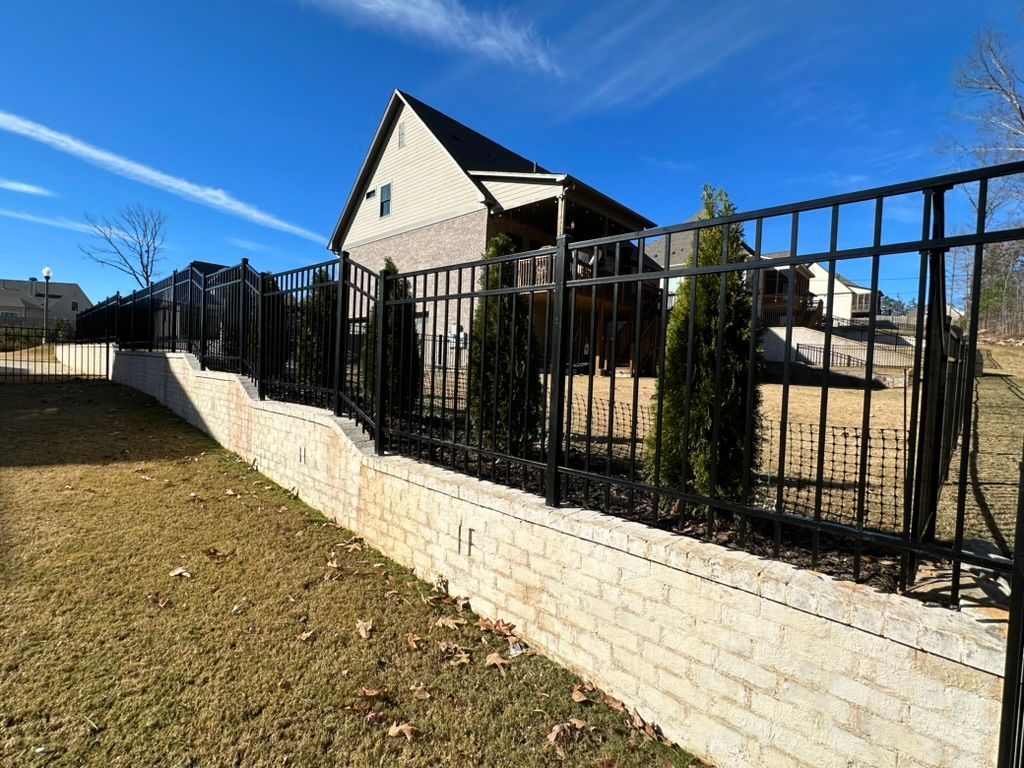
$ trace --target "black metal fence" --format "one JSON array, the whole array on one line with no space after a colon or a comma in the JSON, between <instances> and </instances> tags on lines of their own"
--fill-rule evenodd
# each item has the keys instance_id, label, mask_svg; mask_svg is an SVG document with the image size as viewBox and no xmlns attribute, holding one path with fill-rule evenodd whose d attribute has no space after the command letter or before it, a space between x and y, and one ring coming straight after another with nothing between
<instances>
[{"instance_id":1,"label":"black metal fence","mask_svg":"<svg viewBox=\"0 0 1024 768\"><path fill-rule=\"evenodd\" d=\"M549 505L574 503L892 589L909 588L923 560L949 567L949 603L959 604L963 566L1006 577L1021 559L980 554L964 540L969 453L955 448L971 443L982 263L989 244L1024 241L1024 227L996 225L986 216L989 180L1024 173L1022 162L745 213L725 215L634 233L575 242L563 234L554 246L484 260L396 274L373 273L346 257L274 275L254 273L247 263L198 278L194 272L82 314L80 329L109 328L111 311L123 349L191 349L205 366L241 373L255 380L261 396L316 405L353 416L374 436L377 451L399 453L543 495ZM775 367L762 363L758 289L765 269L786 275L784 360ZM817 262L828 272L820 350L796 343L798 267ZM879 319L880 282L887 269L916 282L917 316L911 328ZM907 370L909 410L900 424L877 420L875 372L890 366ZM949 322L945 259L953 247L973 251L963 333ZM836 279L853 264L866 274L872 303L862 324L834 316ZM973 225L952 236L946 232L947 199L966 190L978 206ZM909 234L888 224L890 206L905 212L909 200L920 206L920 230ZM939 493L957 494L951 536L937 535ZM647 249L659 241L664 264L645 257ZM739 238L753 244L753 254L737 256ZM1023 602L1011 622L1019 636Z\"/></svg>"},{"instance_id":2,"label":"black metal fence","mask_svg":"<svg viewBox=\"0 0 1024 768\"><path fill-rule=\"evenodd\" d=\"M1021 239L1021 229L987 230L980 214L973 233L945 234L945 202L953 187L967 187L984 210L989 179L1021 171L1012 165L577 243L563 235L556 246L486 260L395 274L373 273L346 257L275 274L258 273L246 262L208 274L192 267L144 290L103 302L80 316L80 334L115 333L123 349L192 350L204 366L241 373L256 383L260 396L326 407L354 416L375 435L378 450L401 453L543 494L550 504L577 504L792 558L797 551L811 564L859 581L879 575L863 571L865 553L887 552L898 565L886 578L893 586L908 587L921 558L951 563L955 604L964 563L1007 574L1011 563L965 550L960 519L950 540L935 535L938 494L943 487L966 491L966 463L950 466L958 443L969 436L978 326L973 322L966 337L947 320L944 254L952 247L973 247L980 266L986 244ZM871 306L856 346L840 334L856 323L831 316L838 271L855 261L867 270L874 303L886 263L914 263L920 308L912 334L893 331ZM768 379L759 351L758 285L768 269L787 275L785 358ZM829 271L821 345L794 344L797 268L814 261ZM874 372L887 366L908 369L910 408L902 423L873 422ZM915 194L922 208L920 237L896 240L883 227L888 203ZM673 239L684 241L685 262L657 264L644 255L655 242L669 255ZM813 409L790 404L811 369L819 374ZM805 246L800 224L817 216L828 236L815 248ZM772 230L783 231L790 256L761 259ZM736 260L728 245L742 232L754 253ZM855 383L832 384L839 368L861 368ZM841 566L823 564L822 548L846 553ZM772 398L773 418L758 413L763 398ZM861 218L840 240L840 222ZM712 241L721 253L706 255Z\"/></svg>"},{"instance_id":3,"label":"black metal fence","mask_svg":"<svg viewBox=\"0 0 1024 768\"><path fill-rule=\"evenodd\" d=\"M103 379L108 377L110 361L110 342L107 336L90 336L88 344L81 344L73 331L66 328L51 328L16 326L0 326L0 383L33 383L43 381L57 381L71 379ZM95 340L103 340L98 345Z\"/></svg>"}]
</instances>

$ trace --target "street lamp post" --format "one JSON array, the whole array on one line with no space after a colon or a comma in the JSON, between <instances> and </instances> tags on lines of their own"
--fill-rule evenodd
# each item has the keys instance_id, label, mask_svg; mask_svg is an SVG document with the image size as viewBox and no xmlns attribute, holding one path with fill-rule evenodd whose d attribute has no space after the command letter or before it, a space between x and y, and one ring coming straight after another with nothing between
<instances>
[{"instance_id":1,"label":"street lamp post","mask_svg":"<svg viewBox=\"0 0 1024 768\"><path fill-rule=\"evenodd\" d=\"M43 268L42 273L44 280L44 313L43 334L42 343L47 344L48 322L48 305L49 295L48 288L53 272L48 265Z\"/></svg>"}]
</instances>

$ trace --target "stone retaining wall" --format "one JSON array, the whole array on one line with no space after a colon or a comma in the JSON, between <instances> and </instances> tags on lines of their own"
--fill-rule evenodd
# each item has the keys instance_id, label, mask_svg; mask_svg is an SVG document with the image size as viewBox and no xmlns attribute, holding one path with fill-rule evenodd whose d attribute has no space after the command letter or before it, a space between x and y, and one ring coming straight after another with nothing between
<instances>
[{"instance_id":1,"label":"stone retaining wall","mask_svg":"<svg viewBox=\"0 0 1024 768\"><path fill-rule=\"evenodd\" d=\"M231 374L199 371L194 358L183 354L118 353L113 363L113 380L148 393L300 497L428 581L444 578L453 594L469 596L476 612L512 621L531 644L659 723L668 737L719 767L764 766L909 768L995 765L1004 642L1002 625L904 598L585 510L547 508L540 498L399 457L375 457L368 438L351 422L305 406L257 400L250 384Z\"/></svg>"}]
</instances>

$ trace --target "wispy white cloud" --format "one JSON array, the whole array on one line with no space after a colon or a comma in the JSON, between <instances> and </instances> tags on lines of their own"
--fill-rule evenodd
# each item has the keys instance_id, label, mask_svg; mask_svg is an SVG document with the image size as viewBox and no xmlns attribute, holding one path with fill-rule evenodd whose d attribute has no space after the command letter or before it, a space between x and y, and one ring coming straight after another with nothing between
<instances>
[{"instance_id":1,"label":"wispy white cloud","mask_svg":"<svg viewBox=\"0 0 1024 768\"><path fill-rule=\"evenodd\" d=\"M240 249L256 253L264 253L270 250L268 246L245 239L233 237L226 237L225 241L229 244Z\"/></svg>"},{"instance_id":2,"label":"wispy white cloud","mask_svg":"<svg viewBox=\"0 0 1024 768\"><path fill-rule=\"evenodd\" d=\"M45 188L35 185L18 181L0 178L0 190L36 196L54 197L55 193Z\"/></svg>"},{"instance_id":3,"label":"wispy white cloud","mask_svg":"<svg viewBox=\"0 0 1024 768\"><path fill-rule=\"evenodd\" d=\"M51 217L38 215L26 212L0 208L0 217L4 217L42 225L74 231L82 233L92 234L94 230L87 224L62 217Z\"/></svg>"},{"instance_id":4,"label":"wispy white cloud","mask_svg":"<svg viewBox=\"0 0 1024 768\"><path fill-rule=\"evenodd\" d=\"M557 74L561 71L547 49L547 45L538 38L531 25L514 19L509 14L472 10L457 0L307 0L311 4L355 22L362 22L427 40L437 45L478 55L511 66Z\"/></svg>"},{"instance_id":5,"label":"wispy white cloud","mask_svg":"<svg viewBox=\"0 0 1024 768\"><path fill-rule=\"evenodd\" d=\"M248 221L319 243L325 242L326 238L311 231L283 220L252 205L242 202L223 190L198 184L163 172L146 165L89 144L67 134L61 133L17 115L0 110L0 130L19 135L80 159L115 174L162 190L191 201Z\"/></svg>"}]
</instances>

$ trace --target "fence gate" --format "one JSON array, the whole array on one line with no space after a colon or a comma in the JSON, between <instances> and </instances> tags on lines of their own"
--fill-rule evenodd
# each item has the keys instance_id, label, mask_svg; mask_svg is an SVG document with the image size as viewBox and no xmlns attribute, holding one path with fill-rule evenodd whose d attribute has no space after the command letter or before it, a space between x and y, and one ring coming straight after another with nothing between
<instances>
[{"instance_id":1,"label":"fence gate","mask_svg":"<svg viewBox=\"0 0 1024 768\"><path fill-rule=\"evenodd\" d=\"M0 383L26 383L78 379L105 379L109 377L110 354L110 341L78 343L73 332L62 329L45 329L38 327L0 326Z\"/></svg>"}]
</instances>

